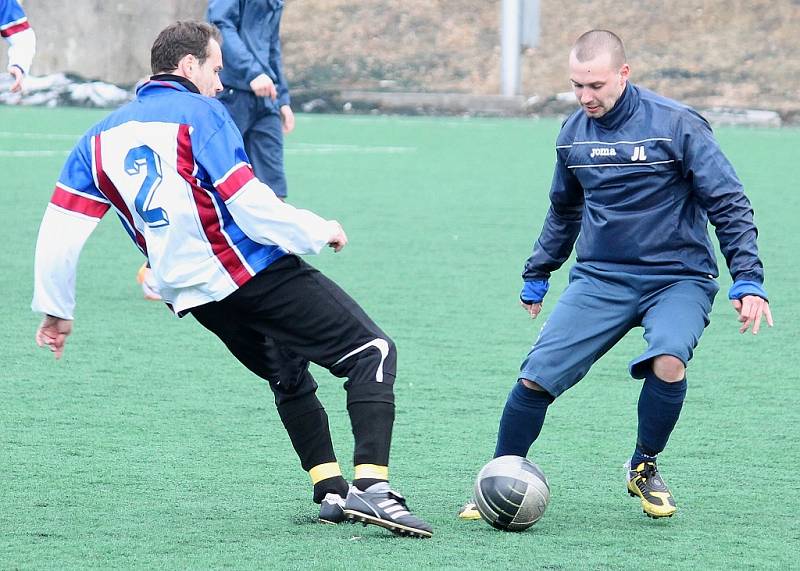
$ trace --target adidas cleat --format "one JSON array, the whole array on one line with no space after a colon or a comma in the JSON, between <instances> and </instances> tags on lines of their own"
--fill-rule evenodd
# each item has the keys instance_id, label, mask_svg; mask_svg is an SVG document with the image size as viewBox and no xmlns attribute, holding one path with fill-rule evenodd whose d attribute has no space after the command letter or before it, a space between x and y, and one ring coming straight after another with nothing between
<instances>
[{"instance_id":1,"label":"adidas cleat","mask_svg":"<svg viewBox=\"0 0 800 571\"><path fill-rule=\"evenodd\" d=\"M665 517L671 517L677 509L673 496L661 477L654 462L643 462L631 469L630 461L625 464L627 489L629 496L640 498L644 513L648 516L655 519Z\"/></svg>"},{"instance_id":2,"label":"adidas cleat","mask_svg":"<svg viewBox=\"0 0 800 571\"><path fill-rule=\"evenodd\" d=\"M319 522L327 524L337 524L347 520L344 512L345 500L338 494L332 493L328 493L322 501L320 505Z\"/></svg>"},{"instance_id":3,"label":"adidas cleat","mask_svg":"<svg viewBox=\"0 0 800 571\"><path fill-rule=\"evenodd\" d=\"M369 487L366 491L360 491L355 486L351 486L345 502L344 513L351 522L360 522L365 526L369 524L383 527L398 535L411 537L428 538L432 537L432 527L409 511L404 497L390 488L387 482L378 482Z\"/></svg>"},{"instance_id":4,"label":"adidas cleat","mask_svg":"<svg viewBox=\"0 0 800 571\"><path fill-rule=\"evenodd\" d=\"M476 505L472 500L462 506L458 513L458 519L469 521L481 519L481 516L477 509Z\"/></svg>"}]
</instances>

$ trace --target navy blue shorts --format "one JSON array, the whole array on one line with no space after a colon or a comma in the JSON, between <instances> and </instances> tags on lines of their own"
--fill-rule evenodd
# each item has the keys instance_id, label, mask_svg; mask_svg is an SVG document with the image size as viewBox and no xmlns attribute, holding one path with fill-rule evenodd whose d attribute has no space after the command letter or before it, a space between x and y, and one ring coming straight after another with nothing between
<instances>
[{"instance_id":1,"label":"navy blue shorts","mask_svg":"<svg viewBox=\"0 0 800 571\"><path fill-rule=\"evenodd\" d=\"M661 355L673 355L688 364L704 329L708 324L713 301L719 287L713 278L701 276L649 275L605 271L580 264L570 270L570 282L542 327L540 334L521 367L520 377L534 381L553 396L558 396L582 379L594 363L634 327L643 326L647 350L632 361L628 367L633 378L644 378L654 357Z\"/></svg>"},{"instance_id":2,"label":"navy blue shorts","mask_svg":"<svg viewBox=\"0 0 800 571\"><path fill-rule=\"evenodd\" d=\"M246 152L257 178L268 185L279 197L285 198L288 190L284 168L283 136L282 123L279 111L271 101L267 101L262 97L257 97L254 93L236 89L226 88L218 96L230 114L242 135Z\"/></svg>"}]
</instances>

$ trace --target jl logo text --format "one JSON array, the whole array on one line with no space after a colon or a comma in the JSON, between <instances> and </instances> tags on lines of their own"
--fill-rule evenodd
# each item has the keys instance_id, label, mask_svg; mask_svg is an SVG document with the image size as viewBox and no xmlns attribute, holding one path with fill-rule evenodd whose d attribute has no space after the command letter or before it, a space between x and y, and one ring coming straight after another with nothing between
<instances>
[{"instance_id":1,"label":"jl logo text","mask_svg":"<svg viewBox=\"0 0 800 571\"><path fill-rule=\"evenodd\" d=\"M644 146L636 146L631 157L631 161L645 161L647 158Z\"/></svg>"}]
</instances>

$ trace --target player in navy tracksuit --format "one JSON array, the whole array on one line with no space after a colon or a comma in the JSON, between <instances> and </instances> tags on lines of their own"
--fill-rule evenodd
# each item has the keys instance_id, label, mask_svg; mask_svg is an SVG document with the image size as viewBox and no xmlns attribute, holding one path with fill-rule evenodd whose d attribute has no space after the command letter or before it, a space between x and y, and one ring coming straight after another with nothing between
<instances>
[{"instance_id":1,"label":"player in navy tracksuit","mask_svg":"<svg viewBox=\"0 0 800 571\"><path fill-rule=\"evenodd\" d=\"M629 72L621 39L607 31L590 31L580 37L570 55L570 72L574 91L582 107L565 121L557 140L557 161L550 193L551 206L523 274L522 306L535 318L539 313L550 275L567 260L576 242L577 263L571 269L568 283L521 368L519 379L509 396L501 419L495 455L525 455L540 432L549 403L584 377L593 363L634 327L643 326L647 349L630 363L630 375L644 381L638 405L639 428L635 450L627 468L628 492L639 497L646 514L652 517L672 516L676 509L674 499L658 473L655 458L663 450L679 416L686 390L685 368L706 325L718 286L716 261L706 224L712 222L734 282L729 294L744 332L750 327L757 334L763 316L772 325L751 207L733 168L720 149L707 122L692 109L627 82ZM469 504L461 515L467 520L475 515Z\"/></svg>"},{"instance_id":2,"label":"player in navy tracksuit","mask_svg":"<svg viewBox=\"0 0 800 571\"><path fill-rule=\"evenodd\" d=\"M283 71L279 32L284 0L209 0L207 19L221 30L224 68L220 76L224 89L219 98L228 110L242 134L256 176L263 181L283 200L288 195L283 160L283 136L293 130L295 121L290 104L289 90Z\"/></svg>"}]
</instances>

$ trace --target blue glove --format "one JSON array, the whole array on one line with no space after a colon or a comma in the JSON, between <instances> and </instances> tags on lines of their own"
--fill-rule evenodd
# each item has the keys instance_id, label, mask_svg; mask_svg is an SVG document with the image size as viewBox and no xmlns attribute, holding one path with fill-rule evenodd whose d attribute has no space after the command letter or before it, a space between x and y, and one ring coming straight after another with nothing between
<instances>
[{"instance_id":1,"label":"blue glove","mask_svg":"<svg viewBox=\"0 0 800 571\"><path fill-rule=\"evenodd\" d=\"M549 288L549 284L548 280L532 280L530 281L525 281L520 296L521 301L526 304L541 303Z\"/></svg>"},{"instance_id":2,"label":"blue glove","mask_svg":"<svg viewBox=\"0 0 800 571\"><path fill-rule=\"evenodd\" d=\"M733 283L728 293L728 298L731 300L738 300L748 295L754 295L762 298L766 301L769 301L767 293L761 284L751 281L738 280Z\"/></svg>"}]
</instances>

